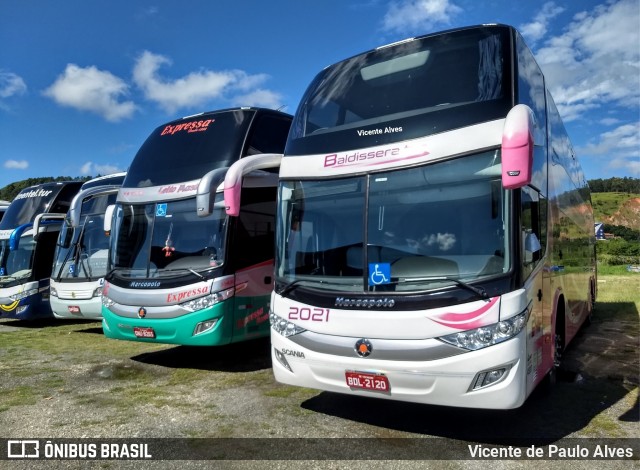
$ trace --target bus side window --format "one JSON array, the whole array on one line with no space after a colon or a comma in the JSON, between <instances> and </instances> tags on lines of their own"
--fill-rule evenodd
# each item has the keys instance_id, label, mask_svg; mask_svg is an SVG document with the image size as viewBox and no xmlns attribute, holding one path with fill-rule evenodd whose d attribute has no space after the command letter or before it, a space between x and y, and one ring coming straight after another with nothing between
<instances>
[{"instance_id":1,"label":"bus side window","mask_svg":"<svg viewBox=\"0 0 640 470\"><path fill-rule=\"evenodd\" d=\"M544 255L546 244L546 199L536 191L529 187L523 187L521 195L521 245L522 259L523 279L527 278Z\"/></svg>"},{"instance_id":2,"label":"bus side window","mask_svg":"<svg viewBox=\"0 0 640 470\"><path fill-rule=\"evenodd\" d=\"M253 155L263 153L283 153L291 122L278 116L262 115L258 119L254 125L250 136L248 145L243 156Z\"/></svg>"},{"instance_id":3,"label":"bus side window","mask_svg":"<svg viewBox=\"0 0 640 470\"><path fill-rule=\"evenodd\" d=\"M276 188L254 188L250 189L243 189L241 210L237 222L235 235L233 239L233 254L235 270L252 266L274 258L275 240L275 234Z\"/></svg>"}]
</instances>

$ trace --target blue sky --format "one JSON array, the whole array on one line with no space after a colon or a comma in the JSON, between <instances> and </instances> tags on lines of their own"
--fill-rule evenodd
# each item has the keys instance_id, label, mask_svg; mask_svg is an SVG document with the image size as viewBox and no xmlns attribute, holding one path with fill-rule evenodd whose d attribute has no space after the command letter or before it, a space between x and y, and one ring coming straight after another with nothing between
<instances>
[{"instance_id":1,"label":"blue sky","mask_svg":"<svg viewBox=\"0 0 640 470\"><path fill-rule=\"evenodd\" d=\"M358 0L288 1L208 0L170 1L0 0L0 188L15 181L40 176L93 176L127 169L139 146L154 128L168 120L194 113L240 105L280 107L293 114L308 83L324 66L386 43L439 30L482 23L504 23L516 26L524 35L542 67L588 179L640 175L640 0L515 1L511 0Z\"/></svg>"}]
</instances>

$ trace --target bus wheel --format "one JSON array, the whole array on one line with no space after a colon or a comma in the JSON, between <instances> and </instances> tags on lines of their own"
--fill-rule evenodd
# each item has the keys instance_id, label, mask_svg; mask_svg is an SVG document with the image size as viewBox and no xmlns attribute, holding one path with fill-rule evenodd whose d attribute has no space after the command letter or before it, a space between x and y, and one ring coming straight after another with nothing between
<instances>
[{"instance_id":1,"label":"bus wheel","mask_svg":"<svg viewBox=\"0 0 640 470\"><path fill-rule=\"evenodd\" d=\"M590 290L589 302L588 309L589 309L584 324L586 326L590 326L593 322L593 314L595 307L596 298L595 297L595 290L593 286L594 285L591 285Z\"/></svg>"},{"instance_id":2,"label":"bus wheel","mask_svg":"<svg viewBox=\"0 0 640 470\"><path fill-rule=\"evenodd\" d=\"M558 380L558 376L560 369L564 347L564 305L561 299L556 316L555 329L553 339L553 362L546 378L546 384L549 390L554 388Z\"/></svg>"},{"instance_id":3,"label":"bus wheel","mask_svg":"<svg viewBox=\"0 0 640 470\"><path fill-rule=\"evenodd\" d=\"M561 365L562 349L562 338L560 334L556 331L554 335L554 344L553 363L548 377L549 385L553 386L557 383L559 369Z\"/></svg>"}]
</instances>

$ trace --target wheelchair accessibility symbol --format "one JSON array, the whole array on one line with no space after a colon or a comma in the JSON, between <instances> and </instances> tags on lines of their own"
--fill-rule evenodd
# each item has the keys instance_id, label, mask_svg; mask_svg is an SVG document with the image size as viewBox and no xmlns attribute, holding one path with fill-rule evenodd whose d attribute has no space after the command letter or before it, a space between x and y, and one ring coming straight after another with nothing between
<instances>
[{"instance_id":1,"label":"wheelchair accessibility symbol","mask_svg":"<svg viewBox=\"0 0 640 470\"><path fill-rule=\"evenodd\" d=\"M156 216L159 217L166 217L167 215L167 203L160 203L156 205Z\"/></svg>"},{"instance_id":2,"label":"wheelchair accessibility symbol","mask_svg":"<svg viewBox=\"0 0 640 470\"><path fill-rule=\"evenodd\" d=\"M369 263L369 269L368 284L371 286L377 285L388 284L391 282L391 270L390 263Z\"/></svg>"}]
</instances>

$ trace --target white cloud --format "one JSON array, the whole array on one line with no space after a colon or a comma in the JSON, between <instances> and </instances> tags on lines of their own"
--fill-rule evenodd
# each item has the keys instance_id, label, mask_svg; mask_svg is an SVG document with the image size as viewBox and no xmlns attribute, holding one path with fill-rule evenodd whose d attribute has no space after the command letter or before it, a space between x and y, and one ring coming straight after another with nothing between
<instances>
[{"instance_id":1,"label":"white cloud","mask_svg":"<svg viewBox=\"0 0 640 470\"><path fill-rule=\"evenodd\" d=\"M534 43L540 39L546 34L549 22L552 19L564 11L564 8L556 6L554 2L548 2L543 5L541 10L534 18L532 22L522 25L518 28L529 44Z\"/></svg>"},{"instance_id":2,"label":"white cloud","mask_svg":"<svg viewBox=\"0 0 640 470\"><path fill-rule=\"evenodd\" d=\"M640 121L635 123L622 125L611 131L601 134L598 138L584 146L576 149L579 155L600 157L607 158L609 168L622 168L627 170L636 177L640 176Z\"/></svg>"},{"instance_id":3,"label":"white cloud","mask_svg":"<svg viewBox=\"0 0 640 470\"><path fill-rule=\"evenodd\" d=\"M105 164L98 164L90 161L81 166L80 174L84 176L88 176L107 175L123 171L122 169L115 165Z\"/></svg>"},{"instance_id":4,"label":"white cloud","mask_svg":"<svg viewBox=\"0 0 640 470\"><path fill-rule=\"evenodd\" d=\"M612 126L620 123L621 121L620 119L616 118L604 118L600 120L599 123L606 126Z\"/></svg>"},{"instance_id":5,"label":"white cloud","mask_svg":"<svg viewBox=\"0 0 640 470\"><path fill-rule=\"evenodd\" d=\"M7 72L0 71L0 98L7 98L16 95L20 95L26 93L27 87L23 79L15 73Z\"/></svg>"},{"instance_id":6,"label":"white cloud","mask_svg":"<svg viewBox=\"0 0 640 470\"><path fill-rule=\"evenodd\" d=\"M276 109L283 105L282 95L269 90L259 89L244 95L238 96L233 99L236 106L249 106L262 107Z\"/></svg>"},{"instance_id":7,"label":"white cloud","mask_svg":"<svg viewBox=\"0 0 640 470\"><path fill-rule=\"evenodd\" d=\"M4 162L4 167L8 169L16 169L23 170L28 168L29 167L29 163L25 160L8 160Z\"/></svg>"},{"instance_id":8,"label":"white cloud","mask_svg":"<svg viewBox=\"0 0 640 470\"><path fill-rule=\"evenodd\" d=\"M23 79L19 76L10 72L5 72L0 70L0 110L8 111L11 108L3 101L13 96L21 95L27 92L27 87Z\"/></svg>"},{"instance_id":9,"label":"white cloud","mask_svg":"<svg viewBox=\"0 0 640 470\"><path fill-rule=\"evenodd\" d=\"M409 34L413 33L426 34L435 26L441 24L449 24L454 16L463 10L449 0L403 0L391 4L383 20L383 29L387 31L391 31L404 34Z\"/></svg>"},{"instance_id":10,"label":"white cloud","mask_svg":"<svg viewBox=\"0 0 640 470\"><path fill-rule=\"evenodd\" d=\"M142 89L147 99L155 102L169 113L173 113L180 108L197 107L203 107L208 102L215 99L232 99L232 101L240 101L246 97L259 101L264 105L279 101L279 96L274 92L256 88L268 79L268 75L262 74L250 75L240 70L225 70L221 71L201 70L176 79L168 79L159 75L159 69L164 65L171 65L171 60L164 56L145 51L136 62L133 73L133 79L137 86ZM246 92L243 96L232 98L228 97L237 91Z\"/></svg>"},{"instance_id":11,"label":"white cloud","mask_svg":"<svg viewBox=\"0 0 640 470\"><path fill-rule=\"evenodd\" d=\"M59 104L80 110L94 113L103 117L109 121L116 122L132 116L136 109L135 104L131 101L119 101L128 94L128 86L126 82L109 72L100 70L93 66L83 68L73 64L68 64L65 70L50 87L44 90L43 94L49 97Z\"/></svg>"},{"instance_id":12,"label":"white cloud","mask_svg":"<svg viewBox=\"0 0 640 470\"><path fill-rule=\"evenodd\" d=\"M588 143L576 148L578 155L604 162L609 169L623 169L638 176L640 168L640 131L637 118L628 119L623 116L638 116L640 105L640 35L638 27L640 12L637 0L618 0L599 5L592 10L576 14L561 34L546 39L536 55L563 120L567 122L576 121L584 128L597 125L619 126L612 130L593 137Z\"/></svg>"},{"instance_id":13,"label":"white cloud","mask_svg":"<svg viewBox=\"0 0 640 470\"><path fill-rule=\"evenodd\" d=\"M638 27L639 10L637 0L621 0L617 2L598 6L592 12L582 12L577 15L561 35L549 38L536 54L563 119L568 122L583 117L585 112L601 108L606 105L612 104L629 108L637 107L640 100L640 89L638 77L640 76L640 33Z\"/></svg>"}]
</instances>

